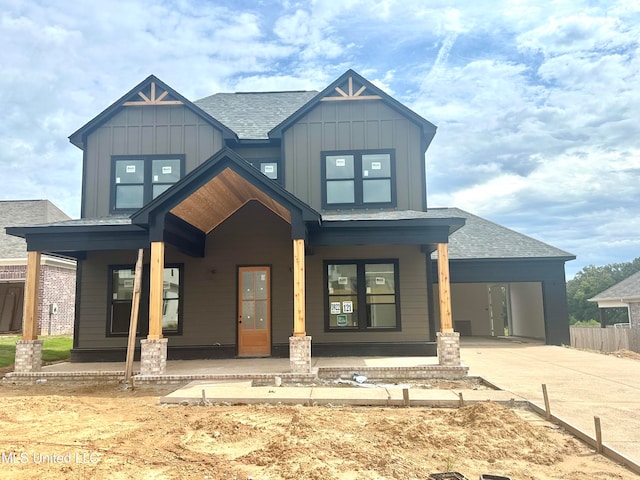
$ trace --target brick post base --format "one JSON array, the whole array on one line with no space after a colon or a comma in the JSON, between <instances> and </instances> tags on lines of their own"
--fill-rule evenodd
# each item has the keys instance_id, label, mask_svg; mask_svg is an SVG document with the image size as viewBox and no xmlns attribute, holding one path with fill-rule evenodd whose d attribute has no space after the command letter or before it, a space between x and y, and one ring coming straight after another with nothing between
<instances>
[{"instance_id":1,"label":"brick post base","mask_svg":"<svg viewBox=\"0 0 640 480\"><path fill-rule=\"evenodd\" d=\"M311 373L311 336L303 336L297 337L293 336L289 338L290 350L290 364L291 372L296 373Z\"/></svg>"},{"instance_id":2,"label":"brick post base","mask_svg":"<svg viewBox=\"0 0 640 480\"><path fill-rule=\"evenodd\" d=\"M437 348L439 365L444 366L461 366L460 353L460 342L459 338L460 334L456 332L445 333L441 332L437 332Z\"/></svg>"},{"instance_id":3,"label":"brick post base","mask_svg":"<svg viewBox=\"0 0 640 480\"><path fill-rule=\"evenodd\" d=\"M162 375L166 373L166 369L167 349L168 339L164 338L160 339L143 339L140 341L141 345L141 352L140 371L141 375Z\"/></svg>"},{"instance_id":4,"label":"brick post base","mask_svg":"<svg viewBox=\"0 0 640 480\"><path fill-rule=\"evenodd\" d=\"M42 356L43 340L20 340L16 342L15 362L14 371L20 373L36 372L41 371L42 363Z\"/></svg>"}]
</instances>

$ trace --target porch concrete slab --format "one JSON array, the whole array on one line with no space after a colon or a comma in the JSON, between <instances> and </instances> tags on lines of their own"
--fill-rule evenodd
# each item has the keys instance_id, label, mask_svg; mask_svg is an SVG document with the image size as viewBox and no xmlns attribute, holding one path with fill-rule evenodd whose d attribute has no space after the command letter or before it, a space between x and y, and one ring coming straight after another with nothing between
<instances>
[{"instance_id":1,"label":"porch concrete slab","mask_svg":"<svg viewBox=\"0 0 640 480\"><path fill-rule=\"evenodd\" d=\"M231 388L247 388L252 386L252 380L222 380L220 381L193 381L171 393L165 396L170 397L201 398L203 388L206 393L220 387Z\"/></svg>"},{"instance_id":2,"label":"porch concrete slab","mask_svg":"<svg viewBox=\"0 0 640 480\"><path fill-rule=\"evenodd\" d=\"M321 387L317 388L313 388L311 394L311 400L313 404L326 405L326 404L341 405L373 405L384 406L389 405L390 396L387 389L375 387L371 388L345 387Z\"/></svg>"},{"instance_id":3,"label":"porch concrete slab","mask_svg":"<svg viewBox=\"0 0 640 480\"><path fill-rule=\"evenodd\" d=\"M503 390L527 399L544 409L542 384L546 384L549 397L551 413L593 438L595 437L594 416L600 416L604 444L640 464L640 416L637 409L640 402L640 361L565 347L494 340L463 345L461 350L462 362L470 367L469 374L480 376Z\"/></svg>"}]
</instances>

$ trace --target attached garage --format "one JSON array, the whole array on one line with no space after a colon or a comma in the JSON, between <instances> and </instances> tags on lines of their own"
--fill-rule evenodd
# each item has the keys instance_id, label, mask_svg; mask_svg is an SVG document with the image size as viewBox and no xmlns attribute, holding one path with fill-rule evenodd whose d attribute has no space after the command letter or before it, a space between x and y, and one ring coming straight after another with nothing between
<instances>
[{"instance_id":1,"label":"attached garage","mask_svg":"<svg viewBox=\"0 0 640 480\"><path fill-rule=\"evenodd\" d=\"M453 327L463 336L512 336L542 339L546 344L569 344L568 312L566 296L564 264L576 256L529 237L458 209L444 209L431 209L431 213L438 211L445 215L464 217L466 221L465 225L450 236L449 250ZM437 256L434 252L431 258L433 283L437 282L436 268ZM438 289L436 284L433 289L435 315L438 316Z\"/></svg>"}]
</instances>

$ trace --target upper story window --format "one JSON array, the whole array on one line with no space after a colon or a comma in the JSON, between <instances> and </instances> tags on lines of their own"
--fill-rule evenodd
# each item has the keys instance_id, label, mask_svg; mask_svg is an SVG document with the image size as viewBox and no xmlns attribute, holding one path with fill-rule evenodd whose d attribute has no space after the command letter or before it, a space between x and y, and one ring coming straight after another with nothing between
<instances>
[{"instance_id":1,"label":"upper story window","mask_svg":"<svg viewBox=\"0 0 640 480\"><path fill-rule=\"evenodd\" d=\"M395 150L365 150L362 151L322 152L323 208L335 208L354 207L358 208L377 207L388 207L396 205L395 156Z\"/></svg>"},{"instance_id":2,"label":"upper story window","mask_svg":"<svg viewBox=\"0 0 640 480\"><path fill-rule=\"evenodd\" d=\"M179 180L183 176L184 168L184 155L158 155L148 156L112 156L112 188L111 199L112 211L129 211L138 209L162 193Z\"/></svg>"},{"instance_id":3,"label":"upper story window","mask_svg":"<svg viewBox=\"0 0 640 480\"><path fill-rule=\"evenodd\" d=\"M252 165L257 168L266 176L282 185L282 177L279 171L279 161L272 159L248 159L247 161Z\"/></svg>"}]
</instances>

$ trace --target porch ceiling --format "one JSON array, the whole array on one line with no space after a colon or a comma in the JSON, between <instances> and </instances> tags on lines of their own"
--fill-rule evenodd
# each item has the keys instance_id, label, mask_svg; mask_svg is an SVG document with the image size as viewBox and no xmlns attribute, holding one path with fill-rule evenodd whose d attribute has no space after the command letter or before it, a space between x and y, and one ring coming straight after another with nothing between
<instances>
[{"instance_id":1,"label":"porch ceiling","mask_svg":"<svg viewBox=\"0 0 640 480\"><path fill-rule=\"evenodd\" d=\"M249 201L254 200L258 201L291 225L291 214L289 210L227 166L220 174L210 180L170 210L171 213L207 234L223 222Z\"/></svg>"}]
</instances>

